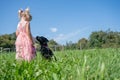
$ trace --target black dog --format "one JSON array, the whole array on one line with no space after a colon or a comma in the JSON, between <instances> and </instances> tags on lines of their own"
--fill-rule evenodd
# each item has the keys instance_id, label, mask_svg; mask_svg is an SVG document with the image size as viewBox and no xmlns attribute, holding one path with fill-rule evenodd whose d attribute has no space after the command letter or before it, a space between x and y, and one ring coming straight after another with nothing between
<instances>
[{"instance_id":1,"label":"black dog","mask_svg":"<svg viewBox=\"0 0 120 80\"><path fill-rule=\"evenodd\" d=\"M37 36L36 38L38 42L39 40L39 42L41 46L40 50L42 55L45 59L51 60L52 58L53 55L56 61L56 58L53 53L51 49L49 48L47 43L50 41L46 38L42 36Z\"/></svg>"}]
</instances>

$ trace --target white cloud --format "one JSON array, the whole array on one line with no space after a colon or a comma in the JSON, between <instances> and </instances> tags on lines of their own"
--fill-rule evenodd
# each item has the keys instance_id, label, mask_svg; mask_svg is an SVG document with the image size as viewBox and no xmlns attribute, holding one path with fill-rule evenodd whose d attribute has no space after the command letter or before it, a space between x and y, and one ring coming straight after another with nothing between
<instances>
[{"instance_id":1,"label":"white cloud","mask_svg":"<svg viewBox=\"0 0 120 80\"><path fill-rule=\"evenodd\" d=\"M64 42L71 40L75 37L79 35L81 35L86 32L84 31L88 28L84 28L80 30L79 30L66 34L60 34L55 37L54 36L54 40L57 42L61 42L59 43Z\"/></svg>"},{"instance_id":2,"label":"white cloud","mask_svg":"<svg viewBox=\"0 0 120 80\"><path fill-rule=\"evenodd\" d=\"M81 31L77 31L75 32L74 32L66 34L60 34L56 37L53 39L58 42L60 41L67 40L79 34L80 32Z\"/></svg>"},{"instance_id":3,"label":"white cloud","mask_svg":"<svg viewBox=\"0 0 120 80\"><path fill-rule=\"evenodd\" d=\"M51 32L57 32L57 28L50 28Z\"/></svg>"}]
</instances>

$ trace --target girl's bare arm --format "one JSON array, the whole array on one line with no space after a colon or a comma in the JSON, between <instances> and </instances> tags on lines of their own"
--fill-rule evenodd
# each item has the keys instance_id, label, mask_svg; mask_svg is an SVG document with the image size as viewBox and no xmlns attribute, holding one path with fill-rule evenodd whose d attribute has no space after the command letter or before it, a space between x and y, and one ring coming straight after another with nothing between
<instances>
[{"instance_id":1,"label":"girl's bare arm","mask_svg":"<svg viewBox=\"0 0 120 80\"><path fill-rule=\"evenodd\" d=\"M30 23L28 21L26 25L26 30L27 34L30 39L32 43L33 44L34 44L33 41L31 32L30 27Z\"/></svg>"},{"instance_id":2,"label":"girl's bare arm","mask_svg":"<svg viewBox=\"0 0 120 80\"><path fill-rule=\"evenodd\" d=\"M16 36L18 36L19 32L20 31L16 30Z\"/></svg>"}]
</instances>

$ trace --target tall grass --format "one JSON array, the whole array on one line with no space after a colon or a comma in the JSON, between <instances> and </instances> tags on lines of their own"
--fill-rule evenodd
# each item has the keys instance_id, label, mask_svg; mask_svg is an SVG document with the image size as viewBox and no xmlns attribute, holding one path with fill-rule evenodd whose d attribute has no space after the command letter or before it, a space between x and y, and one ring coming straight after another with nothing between
<instances>
[{"instance_id":1,"label":"tall grass","mask_svg":"<svg viewBox=\"0 0 120 80\"><path fill-rule=\"evenodd\" d=\"M94 49L90 50L72 50L66 51L54 52L55 56L57 57L57 61L54 60L54 59L51 61L43 60L39 52L37 53L37 57L32 61L28 63L29 62L21 61L16 61L15 58L15 53L1 53L0 56L0 80L120 80L120 49Z\"/></svg>"}]
</instances>

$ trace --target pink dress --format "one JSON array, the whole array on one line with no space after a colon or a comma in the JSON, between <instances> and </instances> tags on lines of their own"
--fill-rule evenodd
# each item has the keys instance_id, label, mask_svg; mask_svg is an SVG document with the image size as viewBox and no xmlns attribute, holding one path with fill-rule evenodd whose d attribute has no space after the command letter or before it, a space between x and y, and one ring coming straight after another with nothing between
<instances>
[{"instance_id":1,"label":"pink dress","mask_svg":"<svg viewBox=\"0 0 120 80\"><path fill-rule=\"evenodd\" d=\"M18 24L17 31L18 29L19 34L18 35L15 43L16 47L16 59L18 60L22 60L29 61L33 59L36 55L36 51L34 45L33 47L29 37L28 36L26 32L26 30L25 26L27 22L23 20L21 20Z\"/></svg>"}]
</instances>

